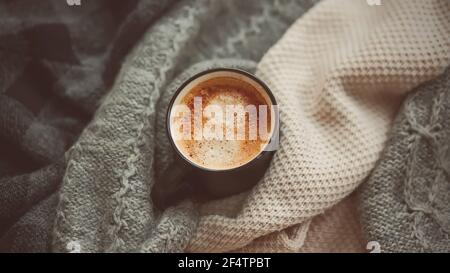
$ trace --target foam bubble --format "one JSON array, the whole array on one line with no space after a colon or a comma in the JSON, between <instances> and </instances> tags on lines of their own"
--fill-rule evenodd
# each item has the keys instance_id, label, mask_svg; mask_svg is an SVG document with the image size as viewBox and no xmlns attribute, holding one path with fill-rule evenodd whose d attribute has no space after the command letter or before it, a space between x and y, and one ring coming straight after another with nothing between
<instances>
[{"instance_id":1,"label":"foam bubble","mask_svg":"<svg viewBox=\"0 0 450 273\"><path fill-rule=\"evenodd\" d=\"M177 140L176 144L183 155L196 164L209 169L231 169L246 164L257 156L266 142L258 139L249 139L249 133L252 127L257 127L259 122L249 123L250 118L244 113L238 112L235 117L241 114L245 114L244 115L243 123L239 123L237 118L229 119L226 116L227 106L237 106L234 110L239 109L245 110L248 105L254 105L256 110L259 105L269 105L257 89L248 83L232 78L217 78L206 81L193 88L185 96L180 102L188 107L193 111L193 101L195 97L201 97L203 110L210 105L219 106L223 111L223 118L222 139L209 139L195 140L194 136L189 140ZM240 129L244 131L243 139L226 139L227 128L234 128L235 138ZM203 132L210 121L208 117L203 116ZM180 119L173 119L173 128L180 128Z\"/></svg>"}]
</instances>

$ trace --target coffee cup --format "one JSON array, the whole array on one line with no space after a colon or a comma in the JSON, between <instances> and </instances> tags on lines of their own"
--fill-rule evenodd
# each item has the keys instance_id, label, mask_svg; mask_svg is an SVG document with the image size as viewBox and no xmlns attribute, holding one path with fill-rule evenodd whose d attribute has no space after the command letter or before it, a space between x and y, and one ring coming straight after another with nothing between
<instances>
[{"instance_id":1,"label":"coffee cup","mask_svg":"<svg viewBox=\"0 0 450 273\"><path fill-rule=\"evenodd\" d=\"M161 208L165 208L189 196L202 200L221 198L239 193L250 189L263 177L278 146L279 117L277 103L272 93L266 84L255 76L243 70L228 68L218 68L204 71L191 77L178 88L169 104L166 119L166 126L168 138L175 155L175 166L171 167L153 187L152 196L155 205Z\"/></svg>"}]
</instances>

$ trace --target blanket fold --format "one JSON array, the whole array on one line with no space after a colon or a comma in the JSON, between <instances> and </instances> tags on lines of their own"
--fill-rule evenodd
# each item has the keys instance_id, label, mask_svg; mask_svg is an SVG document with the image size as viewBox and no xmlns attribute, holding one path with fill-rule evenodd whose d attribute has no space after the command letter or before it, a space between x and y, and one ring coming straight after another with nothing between
<instances>
[{"instance_id":1,"label":"blanket fold","mask_svg":"<svg viewBox=\"0 0 450 273\"><path fill-rule=\"evenodd\" d=\"M374 166L383 148L393 119L407 92L422 83L442 74L450 62L450 2L445 0L385 1L379 6L369 6L366 1L326 0L317 4L304 16L295 22L281 39L271 48L258 65L256 74L270 86L279 103L281 128L280 148L264 178L239 205L239 211L231 218L219 212L231 202L223 201L201 217L196 233L187 250L192 251L223 251L244 247L257 238L267 234L269 240L257 239L261 251L278 251L279 242L289 238L290 230L281 232L277 242L273 233L287 229L306 232L308 228L300 228L299 224L309 225L312 217L322 213L350 194L359 184L365 180ZM293 238L303 238L298 232Z\"/></svg>"},{"instance_id":2,"label":"blanket fold","mask_svg":"<svg viewBox=\"0 0 450 273\"><path fill-rule=\"evenodd\" d=\"M64 252L77 249L83 252L177 252L185 250L197 226L199 214L189 202L163 212L155 211L150 196L151 188L155 179L164 179L161 175L170 165L173 159L165 131L165 115L168 101L181 83L194 74L211 67L235 67L254 72L256 63L272 44L281 36L285 29L315 1L197 1L180 1L163 17L149 29L124 62L112 88L97 111L93 120L84 130L79 139L66 154L67 167L60 193L60 201L57 209L52 250Z\"/></svg>"},{"instance_id":3,"label":"blanket fold","mask_svg":"<svg viewBox=\"0 0 450 273\"><path fill-rule=\"evenodd\" d=\"M407 98L396 120L387 145L379 162L368 180L359 191L359 205L366 240L379 242L381 252L450 252L450 206L450 126L448 120L450 113L450 66L443 75L436 79L421 86Z\"/></svg>"},{"instance_id":4,"label":"blanket fold","mask_svg":"<svg viewBox=\"0 0 450 273\"><path fill-rule=\"evenodd\" d=\"M79 7L69 7L65 1L55 0L44 1L1 1L0 6L0 206L0 252L50 252L51 232L54 220L57 197L54 193L59 187L66 167L63 158L66 151L76 140L98 106L101 98L107 92L124 57L149 25L163 14L174 1L126 1L108 0L88 1Z\"/></svg>"},{"instance_id":5,"label":"blanket fold","mask_svg":"<svg viewBox=\"0 0 450 273\"><path fill-rule=\"evenodd\" d=\"M320 242L313 244L306 237L323 239L319 232L327 229L327 212L350 213L348 220L354 222L353 205L345 201L369 175L379 159L395 116L408 92L421 84L440 76L450 64L450 2L446 0L383 0L381 5L369 5L366 0L324 0L314 6L316 0L241 0L220 1L198 0L169 1L149 0L115 1L104 0L84 2L77 12L58 0L51 0L28 7L21 1L0 3L0 76L0 206L0 251L35 252L285 252L310 251L324 248ZM166 135L165 116L168 103L177 87L195 73L214 67L238 68L254 73L270 86L279 104L281 127L280 147L264 177L251 191L201 204L187 200L164 211L155 210L150 195L153 185L173 163L173 155ZM375 220L393 227L407 251L447 251L447 198L448 152L444 143L432 144L430 140L445 141L447 129L442 121L446 114L448 77L444 76L407 101L394 127L394 137L362 193L363 222L368 240L379 240L382 251L395 251L385 229L380 229ZM410 159L393 166L391 150L409 149ZM399 209L385 213L375 206L385 195ZM360 250L360 235L346 246L335 246L334 250ZM408 225L397 231L392 219L399 219ZM394 180L399 168L406 169L404 179ZM53 44L45 37L55 37ZM393 218L389 213L401 211ZM426 158L416 155L423 151ZM387 178L382 173L387 168Z\"/></svg>"}]
</instances>

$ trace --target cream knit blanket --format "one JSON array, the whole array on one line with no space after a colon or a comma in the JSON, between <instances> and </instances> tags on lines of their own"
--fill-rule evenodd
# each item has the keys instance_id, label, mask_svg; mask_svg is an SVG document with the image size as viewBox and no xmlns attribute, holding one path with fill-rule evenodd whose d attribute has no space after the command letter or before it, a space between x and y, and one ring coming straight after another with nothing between
<instances>
[{"instance_id":1,"label":"cream knit blanket","mask_svg":"<svg viewBox=\"0 0 450 273\"><path fill-rule=\"evenodd\" d=\"M354 190L369 174L380 154L393 118L405 94L414 87L441 74L450 62L450 0L381 0L380 6L367 4L377 1L353 0L327 0L320 3L291 27L284 36L266 55L259 64L257 73L272 89L280 105L281 117L281 140L280 147L264 179L247 196L243 195L219 201L204 207L196 235L188 247L188 251L225 251L239 249L254 241L251 245L238 251L276 251L297 250L302 244L311 219L334 205Z\"/></svg>"}]
</instances>

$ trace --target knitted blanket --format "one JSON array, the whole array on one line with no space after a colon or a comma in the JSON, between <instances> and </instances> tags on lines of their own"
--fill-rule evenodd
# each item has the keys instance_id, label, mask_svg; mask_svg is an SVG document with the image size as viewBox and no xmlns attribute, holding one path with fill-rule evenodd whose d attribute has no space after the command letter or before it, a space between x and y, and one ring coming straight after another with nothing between
<instances>
[{"instance_id":1,"label":"knitted blanket","mask_svg":"<svg viewBox=\"0 0 450 273\"><path fill-rule=\"evenodd\" d=\"M71 150L66 153L64 182L59 195L57 218L54 233L48 234L43 232L52 229L45 225L53 221L55 199L50 198L40 203L42 209L28 211L35 216L26 219L35 219L47 210L46 223L36 222L34 227L42 231L43 237L54 241L54 251L181 251L194 227L193 223L184 225L183 219L188 217L194 219L195 212L188 209L172 209L160 218L158 212L154 214L149 192L155 176L170 163L171 155L167 154L164 141L167 137L158 135L165 130L156 128L155 109L159 116L164 114L164 101L171 97L168 85L176 86L180 82L173 79L192 64L209 59L231 57L238 59L221 65L240 67L249 70L254 70L255 64L267 50L284 32L290 24L312 5L313 1L199 1L183 1L157 9L161 1L142 1L133 6L125 22L132 23L137 30L126 28L122 33L134 33L143 28L147 30L145 35L136 46L133 52L122 65L122 71L92 121L75 144L69 143L63 147L72 146ZM46 241L34 248L25 244L18 247L17 242L23 243L33 232L28 224L26 231L19 234L12 230L23 230L19 228L10 229L5 236L6 251L45 251ZM106 72L94 66L87 74L97 79L104 75L115 75L110 71L119 70L116 63L104 65ZM126 53L126 48L107 54L106 58ZM180 237L173 237L173 244L166 241L171 238L171 230L180 231ZM125 42L132 47L132 40L125 38L115 38L113 42ZM77 88L77 72L67 86ZM77 95L80 91L71 89L64 98ZM50 195L46 193L39 196L39 200L43 200ZM95 45L95 39L88 39L85 43ZM83 107L88 110L98 106L92 102L93 107ZM83 26L83 30L96 27ZM68 64L61 67L73 69ZM158 116L158 122L163 122L162 117ZM111 29L117 29L117 25L111 25ZM86 88L80 75L80 83ZM143 10L153 11L146 15ZM55 179L54 188L60 180ZM195 72L209 65L191 71ZM67 13L77 13L74 9ZM160 99L160 94L168 94ZM96 11L104 11L99 7Z\"/></svg>"},{"instance_id":2,"label":"knitted blanket","mask_svg":"<svg viewBox=\"0 0 450 273\"><path fill-rule=\"evenodd\" d=\"M383 149L391 123L406 93L416 86L441 74L450 63L450 2L445 0L385 1L379 6L369 6L366 1L326 0L317 4L304 16L295 22L275 46L271 48L258 65L257 73L272 89L279 103L281 128L280 148L263 180L250 193L240 198L217 201L203 212L195 235L188 248L191 251L216 251L231 250L252 244L242 251L284 251L289 248L293 252L301 246L311 219L331 207L353 191L369 174Z\"/></svg>"},{"instance_id":3,"label":"knitted blanket","mask_svg":"<svg viewBox=\"0 0 450 273\"><path fill-rule=\"evenodd\" d=\"M379 242L382 252L450 252L450 213L449 209L450 199L450 125L448 121L450 113L450 67L446 73L437 79L418 88L405 102L392 130L387 146L381 158L369 180L365 183L360 192L360 206L365 234L367 240Z\"/></svg>"},{"instance_id":4,"label":"knitted blanket","mask_svg":"<svg viewBox=\"0 0 450 273\"><path fill-rule=\"evenodd\" d=\"M128 57L111 91L104 100L93 120L67 155L67 167L61 191L54 234L53 250L110 251L295 251L302 245L312 218L331 207L353 191L370 173L384 145L391 122L406 93L418 85L441 74L450 62L448 38L450 34L449 2L445 0L407 1L384 1L382 6L369 6L367 1L325 0L296 22L260 62L256 73L271 86L280 105L281 117L281 142L271 166L262 181L249 192L203 204L192 204L189 200L163 212L154 211L150 197L152 185L171 164L172 158L164 128L164 114L169 100L177 86L194 73L211 67L228 66L252 70L253 63L240 60L219 60L194 64L201 60L228 56L255 60L254 52L262 53L268 44L262 43L276 31L263 29L279 25L267 20L250 19L248 32L234 30L219 32L207 31L212 25L226 26L230 15L222 12L221 6L207 1L182 2L164 18L150 29ZM261 14L276 14L270 4ZM223 33L237 33L233 39Z\"/></svg>"},{"instance_id":5,"label":"knitted blanket","mask_svg":"<svg viewBox=\"0 0 450 273\"><path fill-rule=\"evenodd\" d=\"M416 86L441 74L450 62L450 3L445 0L383 0L380 6L370 5L364 0L324 0L292 25L289 30L265 56L256 68L256 62L298 17L312 5L314 1L208 1L204 0L166 1L85 1L77 12L65 5L64 1L50 0L31 4L26 1L0 3L0 162L0 251L50 251L112 252L245 251L298 251L308 234L314 238L326 222L314 217L324 212L350 194L370 173L384 145L390 125L406 93ZM154 209L150 197L151 188L173 161L164 127L165 109L176 87L193 74L208 68L222 66L235 67L255 72L271 86L280 104L281 116L281 145L264 179L251 191L205 204L194 204L188 200L163 212ZM425 181L407 181L414 202L408 201L407 217L418 223L413 246L407 244L405 248L427 250L444 251L433 231L447 225L440 205L446 196L432 197L432 209L414 187ZM369 235L390 250L385 233L376 231ZM318 248L307 241L305 250Z\"/></svg>"},{"instance_id":6,"label":"knitted blanket","mask_svg":"<svg viewBox=\"0 0 450 273\"><path fill-rule=\"evenodd\" d=\"M368 241L365 240L363 235L358 212L357 194L353 193L328 210L324 213L313 218L309 226L308 232L303 244L299 251L303 253L358 253L367 252L366 248Z\"/></svg>"},{"instance_id":7,"label":"knitted blanket","mask_svg":"<svg viewBox=\"0 0 450 273\"><path fill-rule=\"evenodd\" d=\"M69 7L65 1L55 0L43 1L1 1L0 6L0 224L0 251L25 251L30 252L50 250L51 233L57 201L55 192L60 184L65 170L64 153L72 145L95 111L101 98L109 89L124 57L149 25L166 11L172 1L139 1L135 0L123 1L107 0L83 1L81 7Z\"/></svg>"}]
</instances>

